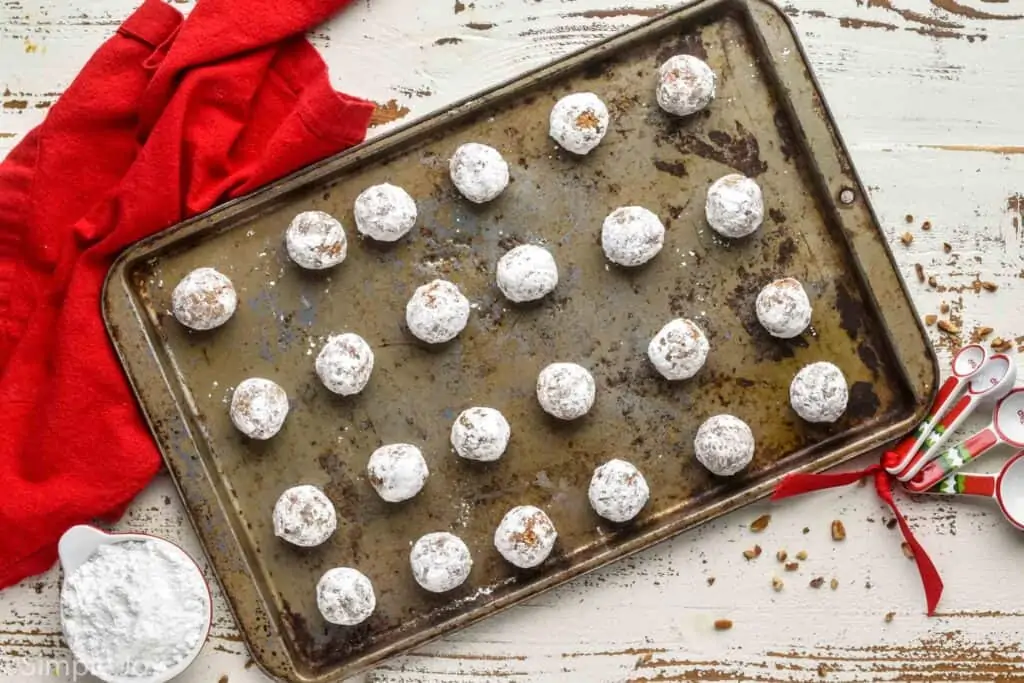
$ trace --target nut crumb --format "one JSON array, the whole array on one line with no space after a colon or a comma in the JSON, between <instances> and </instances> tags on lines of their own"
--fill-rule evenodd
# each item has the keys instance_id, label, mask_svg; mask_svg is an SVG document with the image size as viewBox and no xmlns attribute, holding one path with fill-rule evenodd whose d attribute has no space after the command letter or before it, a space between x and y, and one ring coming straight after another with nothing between
<instances>
[{"instance_id":1,"label":"nut crumb","mask_svg":"<svg viewBox=\"0 0 1024 683\"><path fill-rule=\"evenodd\" d=\"M927 326L934 326L938 319L938 316L934 314L929 314L924 317L924 321Z\"/></svg>"},{"instance_id":2,"label":"nut crumb","mask_svg":"<svg viewBox=\"0 0 1024 683\"><path fill-rule=\"evenodd\" d=\"M906 246L908 246L913 242L914 236L909 232L904 232L900 237L901 242Z\"/></svg>"},{"instance_id":3,"label":"nut crumb","mask_svg":"<svg viewBox=\"0 0 1024 683\"><path fill-rule=\"evenodd\" d=\"M944 319L938 321L937 325L940 330L945 333L951 335L956 335L960 333L960 329L958 325L950 321Z\"/></svg>"},{"instance_id":4,"label":"nut crumb","mask_svg":"<svg viewBox=\"0 0 1024 683\"><path fill-rule=\"evenodd\" d=\"M763 514L754 520L750 525L750 530L753 532L758 533L764 530L769 524L771 520L771 514Z\"/></svg>"},{"instance_id":5,"label":"nut crumb","mask_svg":"<svg viewBox=\"0 0 1024 683\"><path fill-rule=\"evenodd\" d=\"M897 526L898 522L899 521L895 518L890 518L885 524L887 528L891 530Z\"/></svg>"},{"instance_id":6,"label":"nut crumb","mask_svg":"<svg viewBox=\"0 0 1024 683\"><path fill-rule=\"evenodd\" d=\"M909 543L905 542L902 542L901 547L903 554L909 559L914 559L915 555L913 550Z\"/></svg>"},{"instance_id":7,"label":"nut crumb","mask_svg":"<svg viewBox=\"0 0 1024 683\"><path fill-rule=\"evenodd\" d=\"M930 287L934 288L938 287L937 279L934 275L927 277L927 282Z\"/></svg>"},{"instance_id":8,"label":"nut crumb","mask_svg":"<svg viewBox=\"0 0 1024 683\"><path fill-rule=\"evenodd\" d=\"M810 588L819 589L824 583L824 577L814 577L809 583Z\"/></svg>"},{"instance_id":9,"label":"nut crumb","mask_svg":"<svg viewBox=\"0 0 1024 683\"><path fill-rule=\"evenodd\" d=\"M941 314L945 314L949 313L950 309L950 307L948 303L943 301L940 305L940 309L939 309Z\"/></svg>"},{"instance_id":10,"label":"nut crumb","mask_svg":"<svg viewBox=\"0 0 1024 683\"><path fill-rule=\"evenodd\" d=\"M914 266L916 276L919 282L925 282L926 278L923 266L919 263L915 263Z\"/></svg>"},{"instance_id":11,"label":"nut crumb","mask_svg":"<svg viewBox=\"0 0 1024 683\"><path fill-rule=\"evenodd\" d=\"M755 545L753 548L743 551L743 556L748 560L750 560L758 557L762 554L762 549L759 545Z\"/></svg>"},{"instance_id":12,"label":"nut crumb","mask_svg":"<svg viewBox=\"0 0 1024 683\"><path fill-rule=\"evenodd\" d=\"M1014 345L1010 340L1003 339L1002 337L995 337L990 344L992 349L998 352L1003 352L1008 350Z\"/></svg>"},{"instance_id":13,"label":"nut crumb","mask_svg":"<svg viewBox=\"0 0 1024 683\"><path fill-rule=\"evenodd\" d=\"M824 663L819 663L817 669L817 673L819 677L824 678L826 677L829 670L828 666Z\"/></svg>"},{"instance_id":14,"label":"nut crumb","mask_svg":"<svg viewBox=\"0 0 1024 683\"><path fill-rule=\"evenodd\" d=\"M976 329L976 334L979 339L984 339L994 331L992 327L983 326Z\"/></svg>"},{"instance_id":15,"label":"nut crumb","mask_svg":"<svg viewBox=\"0 0 1024 683\"><path fill-rule=\"evenodd\" d=\"M921 229L925 231L931 230L932 226L931 222L927 220L926 220L921 224Z\"/></svg>"},{"instance_id":16,"label":"nut crumb","mask_svg":"<svg viewBox=\"0 0 1024 683\"><path fill-rule=\"evenodd\" d=\"M943 252L949 254L952 250L952 245L944 242L943 245Z\"/></svg>"},{"instance_id":17,"label":"nut crumb","mask_svg":"<svg viewBox=\"0 0 1024 683\"><path fill-rule=\"evenodd\" d=\"M837 590L839 586L839 582L836 578L832 578L830 582L830 587L833 591Z\"/></svg>"},{"instance_id":18,"label":"nut crumb","mask_svg":"<svg viewBox=\"0 0 1024 683\"><path fill-rule=\"evenodd\" d=\"M801 561L805 561L808 557L808 552L804 550L800 550L796 555L796 559Z\"/></svg>"},{"instance_id":19,"label":"nut crumb","mask_svg":"<svg viewBox=\"0 0 1024 683\"><path fill-rule=\"evenodd\" d=\"M908 213L905 217L905 223L910 224L914 222L914 216Z\"/></svg>"},{"instance_id":20,"label":"nut crumb","mask_svg":"<svg viewBox=\"0 0 1024 683\"><path fill-rule=\"evenodd\" d=\"M885 615L884 619L886 623L891 623L893 620L895 616L895 612L889 612Z\"/></svg>"},{"instance_id":21,"label":"nut crumb","mask_svg":"<svg viewBox=\"0 0 1024 683\"><path fill-rule=\"evenodd\" d=\"M730 630L733 626L733 622L728 619L719 619L714 622L714 626L715 630L719 631Z\"/></svg>"},{"instance_id":22,"label":"nut crumb","mask_svg":"<svg viewBox=\"0 0 1024 683\"><path fill-rule=\"evenodd\" d=\"M834 541L843 541L846 537L846 532L845 527L842 521L837 519L832 521L831 526L831 536Z\"/></svg>"},{"instance_id":23,"label":"nut crumb","mask_svg":"<svg viewBox=\"0 0 1024 683\"><path fill-rule=\"evenodd\" d=\"M777 562L784 563L787 559L788 555L786 550L782 549L782 550L777 551L776 556Z\"/></svg>"},{"instance_id":24,"label":"nut crumb","mask_svg":"<svg viewBox=\"0 0 1024 683\"><path fill-rule=\"evenodd\" d=\"M803 526L802 532L803 534L807 534L810 532L810 528L805 526L804 528Z\"/></svg>"},{"instance_id":25,"label":"nut crumb","mask_svg":"<svg viewBox=\"0 0 1024 683\"><path fill-rule=\"evenodd\" d=\"M715 577L708 577L706 581L707 581L707 585L710 586L714 585L715 581L716 581Z\"/></svg>"},{"instance_id":26,"label":"nut crumb","mask_svg":"<svg viewBox=\"0 0 1024 683\"><path fill-rule=\"evenodd\" d=\"M778 577L772 577L772 587L775 592L779 592L784 588L784 583L782 579Z\"/></svg>"},{"instance_id":27,"label":"nut crumb","mask_svg":"<svg viewBox=\"0 0 1024 683\"><path fill-rule=\"evenodd\" d=\"M989 292L993 292L997 291L998 287L996 283L989 281L983 281L979 284L984 290Z\"/></svg>"},{"instance_id":28,"label":"nut crumb","mask_svg":"<svg viewBox=\"0 0 1024 683\"><path fill-rule=\"evenodd\" d=\"M799 562L787 562L784 567L786 571L796 571L799 567Z\"/></svg>"}]
</instances>

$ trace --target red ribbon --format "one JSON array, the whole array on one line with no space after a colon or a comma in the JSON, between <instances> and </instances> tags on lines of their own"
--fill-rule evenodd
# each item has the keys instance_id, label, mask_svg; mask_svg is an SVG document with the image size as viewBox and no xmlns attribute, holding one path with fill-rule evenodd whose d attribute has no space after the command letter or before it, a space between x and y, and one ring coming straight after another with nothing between
<instances>
[{"instance_id":1,"label":"red ribbon","mask_svg":"<svg viewBox=\"0 0 1024 683\"><path fill-rule=\"evenodd\" d=\"M775 489L771 498L777 500L813 491L852 484L866 477L873 475L876 493L891 509L899 525L904 539L913 551L914 559L921 577L927 604L927 614L933 616L943 590L943 583L937 569L922 546L918 541L894 501L890 476L881 464L874 464L864 469L850 472L813 474L796 473L785 476Z\"/></svg>"}]
</instances>

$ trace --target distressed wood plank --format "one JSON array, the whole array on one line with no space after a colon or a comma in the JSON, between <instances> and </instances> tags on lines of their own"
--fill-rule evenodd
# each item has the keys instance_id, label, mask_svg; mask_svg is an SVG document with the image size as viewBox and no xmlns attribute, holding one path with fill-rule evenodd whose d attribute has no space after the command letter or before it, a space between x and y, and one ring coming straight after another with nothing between
<instances>
[{"instance_id":1,"label":"distressed wood plank","mask_svg":"<svg viewBox=\"0 0 1024 683\"><path fill-rule=\"evenodd\" d=\"M1020 540L991 505L904 499L904 509L944 576L947 588L940 617L925 619L915 566L900 553L898 532L886 528L887 513L868 488L855 487L776 505L759 504L695 530L384 666L359 680L380 683L747 680L834 681L960 681L1024 679L1024 654L1017 634L1024 632L1024 611L1003 593L1017 585ZM945 316L963 331L953 336L929 330L944 359L979 326L992 326L996 335L1024 341L1021 228L1024 212L1024 140L1018 118L1024 72L1024 0L782 0L798 30L922 316L951 307ZM665 4L658 2L483 0L422 3L376 0L356 4L310 36L328 61L335 86L381 103L375 135L643 20ZM89 55L136 4L135 0L80 2L0 0L0 155L40 121ZM0 593L0 673L28 683L71 679L57 614L59 572L55 570ZM266 681L248 659L223 599L217 591L214 636L182 683ZM170 481L162 475L135 503L118 528L152 531L199 551ZM773 557L779 548L810 553L798 572L783 572ZM832 518L844 519L849 536L834 544L827 531ZM761 535L747 530L750 520L770 510L773 521ZM766 552L748 563L741 552L757 542ZM734 620L732 631L716 632L712 624L719 617ZM770 588L773 575L786 582L781 593ZM817 575L827 579L820 590L807 585ZM982 280L997 284L994 293L977 288ZM898 239L907 230L915 236L909 247ZM916 281L919 262L927 281Z\"/></svg>"}]
</instances>

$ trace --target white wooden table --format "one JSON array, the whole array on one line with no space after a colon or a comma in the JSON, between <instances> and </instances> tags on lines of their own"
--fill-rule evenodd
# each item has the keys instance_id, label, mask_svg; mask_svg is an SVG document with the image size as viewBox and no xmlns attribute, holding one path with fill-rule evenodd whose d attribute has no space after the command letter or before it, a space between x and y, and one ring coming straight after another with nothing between
<instances>
[{"instance_id":1,"label":"white wooden table","mask_svg":"<svg viewBox=\"0 0 1024 683\"><path fill-rule=\"evenodd\" d=\"M940 615L926 619L916 567L901 554L899 532L886 526L889 515L870 489L853 487L776 504L754 505L379 668L358 680L382 682L587 681L1024 681L1024 536L1005 523L993 505L903 500L904 509L946 580ZM921 316L941 311L964 331L954 337L930 328L942 360L978 326L992 326L996 335L1024 343L1024 255L1021 223L1024 217L1024 0L784 0L907 278ZM409 120L643 20L663 7L654 0L359 0L311 38L329 62L336 87L380 102L382 119ZM135 7L137 0L2 0L0 9L0 157L37 123L91 53ZM20 682L71 680L70 658L59 637L57 570L0 593L0 677ZM219 594L213 637L182 683L265 682L250 659ZM159 533L199 552L170 480L162 475L138 499L119 527ZM782 572L773 555L781 548L810 555L795 574ZM769 528L756 537L746 526L766 510L773 514ZM849 536L841 544L830 540L829 522L843 519ZM916 281L914 263L936 276L938 288ZM740 553L757 542L767 552L749 562ZM997 292L977 291L978 279L998 284ZM714 631L714 620L732 619L730 631ZM906 248L897 237L909 228L916 240ZM786 580L781 593L770 587L775 574ZM818 575L826 579L821 590L808 585Z\"/></svg>"}]
</instances>

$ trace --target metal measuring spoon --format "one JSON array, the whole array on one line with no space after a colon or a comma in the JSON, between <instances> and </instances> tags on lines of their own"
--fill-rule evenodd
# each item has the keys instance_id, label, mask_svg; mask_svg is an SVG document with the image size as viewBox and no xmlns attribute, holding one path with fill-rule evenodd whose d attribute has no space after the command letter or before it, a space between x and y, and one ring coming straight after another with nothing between
<instances>
[{"instance_id":1,"label":"metal measuring spoon","mask_svg":"<svg viewBox=\"0 0 1024 683\"><path fill-rule=\"evenodd\" d=\"M952 362L952 374L941 386L931 407L928 414L913 432L905 438L891 451L886 452L882 462L886 471L893 475L900 475L910 466L914 457L924 446L925 441L943 415L947 412L969 383L970 379L978 373L989 358L988 349L978 344L971 344L964 347L954 355Z\"/></svg>"},{"instance_id":2,"label":"metal measuring spoon","mask_svg":"<svg viewBox=\"0 0 1024 683\"><path fill-rule=\"evenodd\" d=\"M940 447L946 440L983 401L1000 399L1007 395L1014 386L1017 375L1017 367L1014 361L1004 354L994 354L988 358L969 381L967 391L933 428L923 443L922 449L911 460L909 465L896 476L901 481L906 482L911 480L930 462L938 456Z\"/></svg>"},{"instance_id":3,"label":"metal measuring spoon","mask_svg":"<svg viewBox=\"0 0 1024 683\"><path fill-rule=\"evenodd\" d=\"M1024 530L1024 450L1006 462L997 474L959 473L947 477L925 493L952 495L970 495L994 498L1007 521L1018 529Z\"/></svg>"},{"instance_id":4,"label":"metal measuring spoon","mask_svg":"<svg viewBox=\"0 0 1024 683\"><path fill-rule=\"evenodd\" d=\"M942 480L969 462L989 451L998 444L1008 444L1019 449L1024 448L1024 388L1016 388L999 401L995 407L991 424L970 437L962 443L949 449L941 454L933 461L924 466L913 479L904 484L908 491L919 493L935 486Z\"/></svg>"}]
</instances>

